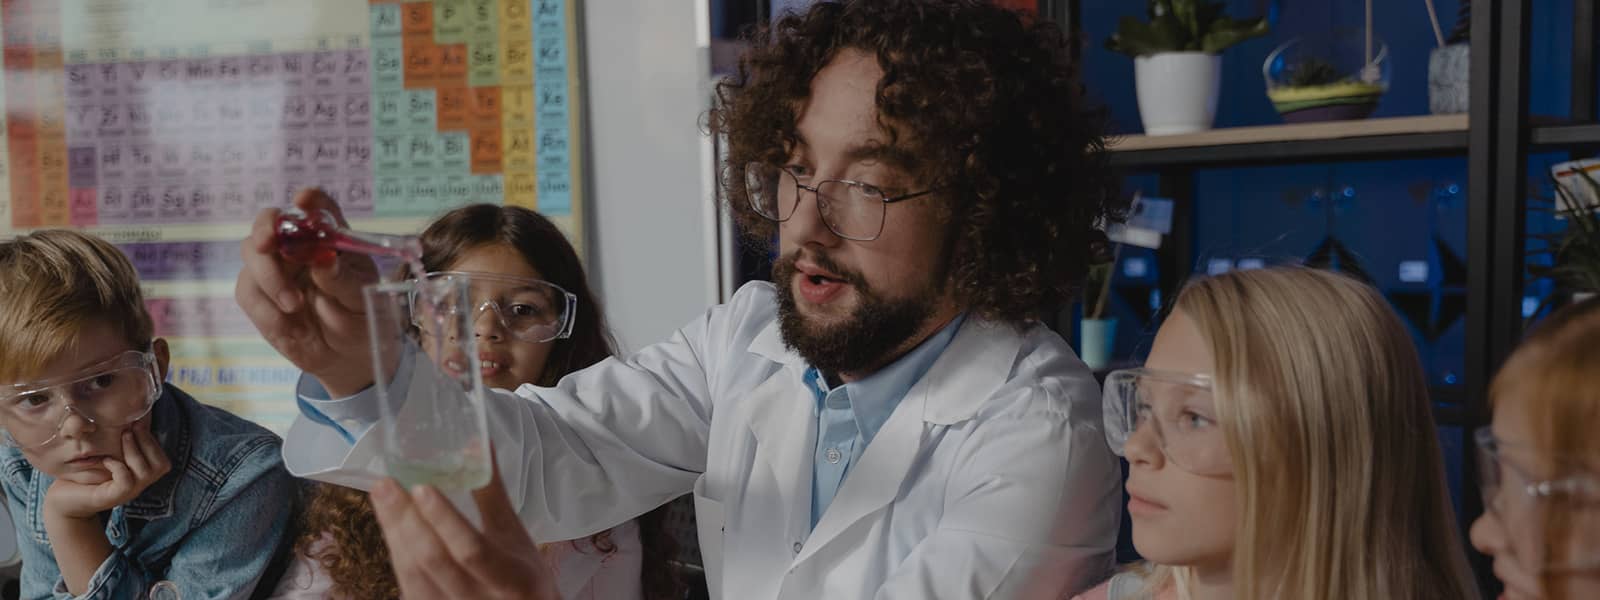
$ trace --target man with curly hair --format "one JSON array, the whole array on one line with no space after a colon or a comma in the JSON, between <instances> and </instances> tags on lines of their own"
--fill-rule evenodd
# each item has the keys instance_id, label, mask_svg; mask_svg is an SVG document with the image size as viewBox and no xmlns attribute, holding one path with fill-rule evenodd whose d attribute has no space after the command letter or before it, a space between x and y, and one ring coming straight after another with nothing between
<instances>
[{"instance_id":1,"label":"man with curly hair","mask_svg":"<svg viewBox=\"0 0 1600 600\"><path fill-rule=\"evenodd\" d=\"M709 588L717 598L1046 598L1086 588L1109 570L1119 519L1119 469L1099 434L1099 388L1065 342L1038 321L1065 302L1086 271L1097 225L1122 211L1106 168L1098 118L1073 77L1067 44L1056 27L974 0L863 0L819 3L757 32L737 74L721 83L711 126L729 139L725 179L732 215L755 244L778 243L772 283L752 283L662 343L571 375L555 386L492 394L490 419L500 477L477 495L484 523L522 523L538 539L574 539L611 527L684 493L693 492ZM268 210L246 243L238 299L270 342L323 386L329 396L307 399L285 446L285 463L298 474L359 485L372 462L370 348L332 332L358 329L355 305L333 311L324 300L351 297L365 264L352 255L304 276L275 255ZM407 597L516 597L549 592L548 570L502 527L477 532L432 488L407 491L384 479L370 488ZM331 204L313 194L301 204Z\"/></svg>"}]
</instances>

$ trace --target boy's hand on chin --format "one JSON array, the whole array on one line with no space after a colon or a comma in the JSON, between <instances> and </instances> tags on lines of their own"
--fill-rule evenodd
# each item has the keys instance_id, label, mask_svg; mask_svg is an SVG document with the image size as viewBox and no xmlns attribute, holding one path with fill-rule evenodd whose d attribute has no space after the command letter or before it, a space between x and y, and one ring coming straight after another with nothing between
<instances>
[{"instance_id":1,"label":"boy's hand on chin","mask_svg":"<svg viewBox=\"0 0 1600 600\"><path fill-rule=\"evenodd\" d=\"M123 456L122 460L106 457L102 464L110 472L110 480L91 485L56 479L45 494L44 507L47 516L86 519L130 501L171 470L171 463L151 433L147 419L143 419L122 433Z\"/></svg>"}]
</instances>

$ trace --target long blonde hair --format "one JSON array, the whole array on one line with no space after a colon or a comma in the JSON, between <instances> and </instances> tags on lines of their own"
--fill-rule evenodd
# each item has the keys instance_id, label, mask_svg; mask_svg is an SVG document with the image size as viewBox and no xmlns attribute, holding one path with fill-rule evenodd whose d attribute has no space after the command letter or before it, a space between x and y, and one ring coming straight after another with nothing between
<instances>
[{"instance_id":1,"label":"long blonde hair","mask_svg":"<svg viewBox=\"0 0 1600 600\"><path fill-rule=\"evenodd\" d=\"M1232 565L1237 598L1309 600L1359 598L1458 600L1477 597L1448 495L1438 442L1420 362L1404 325L1376 290L1341 275L1295 266L1227 273L1191 282L1179 295L1175 307L1194 321L1214 355L1217 409L1233 462L1239 516ZM1157 567L1149 579L1151 591L1172 587L1184 598L1190 573L1184 568Z\"/></svg>"}]
</instances>

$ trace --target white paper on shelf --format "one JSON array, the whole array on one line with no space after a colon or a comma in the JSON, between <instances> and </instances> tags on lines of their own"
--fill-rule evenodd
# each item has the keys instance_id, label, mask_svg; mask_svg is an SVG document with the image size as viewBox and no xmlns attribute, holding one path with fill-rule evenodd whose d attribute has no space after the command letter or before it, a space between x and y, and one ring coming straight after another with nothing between
<instances>
[{"instance_id":1,"label":"white paper on shelf","mask_svg":"<svg viewBox=\"0 0 1600 600\"><path fill-rule=\"evenodd\" d=\"M1568 198L1557 192L1556 218L1565 220L1567 213L1586 208L1600 210L1600 193L1597 193L1596 186L1579 173L1586 173L1596 184L1600 184L1600 158L1592 158L1559 163L1551 167L1550 171L1559 186L1568 192ZM1575 201L1578 205L1567 205L1568 200Z\"/></svg>"}]
</instances>

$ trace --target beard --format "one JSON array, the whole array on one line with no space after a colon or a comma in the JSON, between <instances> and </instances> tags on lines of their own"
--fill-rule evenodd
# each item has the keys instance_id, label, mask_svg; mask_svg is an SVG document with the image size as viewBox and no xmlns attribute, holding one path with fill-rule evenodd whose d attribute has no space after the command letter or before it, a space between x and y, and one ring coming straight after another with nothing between
<instances>
[{"instance_id":1,"label":"beard","mask_svg":"<svg viewBox=\"0 0 1600 600\"><path fill-rule=\"evenodd\" d=\"M871 370L884 364L889 357L913 338L935 311L936 296L929 290L905 299L887 299L870 287L859 273L841 268L825 255L815 254L810 257L816 265L837 275L855 290L858 300L854 309L843 322L827 325L814 323L799 311L792 284L800 252L796 251L774 263L773 278L778 291L778 315L781 335L785 345L806 360L809 365L828 375Z\"/></svg>"}]
</instances>

